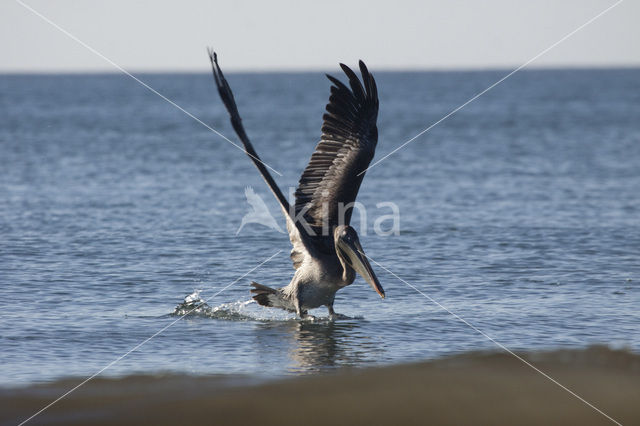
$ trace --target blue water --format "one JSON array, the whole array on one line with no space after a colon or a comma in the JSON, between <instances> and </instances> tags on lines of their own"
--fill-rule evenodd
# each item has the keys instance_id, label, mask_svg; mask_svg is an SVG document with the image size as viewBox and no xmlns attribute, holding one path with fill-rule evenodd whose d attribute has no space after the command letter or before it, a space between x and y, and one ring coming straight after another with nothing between
<instances>
[{"instance_id":1,"label":"blue water","mask_svg":"<svg viewBox=\"0 0 640 426\"><path fill-rule=\"evenodd\" d=\"M383 301L360 279L337 295L336 310L353 318L330 323L323 308L314 312L317 322L300 322L289 314L248 303L250 280L273 286L288 284L292 274L287 236L252 223L235 236L243 216L249 209L243 190L251 185L277 216L278 208L248 158L238 149L124 75L0 76L0 385L9 386L91 375L167 326L164 331L101 373L107 375L171 371L198 374L244 373L266 378L328 370L339 366L365 366L426 359L469 350L496 349L495 345L442 307L446 308L514 351L583 346L598 343L640 350L640 69L521 71L367 172L359 197L369 213L360 240L371 258L425 294L418 292L378 265L373 265L388 295ZM276 179L284 189L295 184L317 141L329 83L320 73L298 74L233 74L229 77L248 131L264 161L284 174ZM504 75L505 71L467 72L376 73L380 94L378 160ZM208 75L140 75L148 84L230 138L237 141ZM400 208L400 235L380 236L373 232L374 219L390 212L375 205L388 200ZM188 297L208 301L197 314L177 321L175 309ZM243 276L262 261L279 252L272 260Z\"/></svg>"}]
</instances>

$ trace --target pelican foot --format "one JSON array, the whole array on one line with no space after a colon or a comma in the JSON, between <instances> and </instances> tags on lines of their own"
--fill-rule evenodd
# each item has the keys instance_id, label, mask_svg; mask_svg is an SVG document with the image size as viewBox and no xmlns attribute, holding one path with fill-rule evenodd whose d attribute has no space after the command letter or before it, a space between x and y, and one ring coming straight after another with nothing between
<instances>
[{"instance_id":1,"label":"pelican foot","mask_svg":"<svg viewBox=\"0 0 640 426\"><path fill-rule=\"evenodd\" d=\"M347 320L352 319L352 318L346 315L334 312L328 316L330 321L343 320Z\"/></svg>"}]
</instances>

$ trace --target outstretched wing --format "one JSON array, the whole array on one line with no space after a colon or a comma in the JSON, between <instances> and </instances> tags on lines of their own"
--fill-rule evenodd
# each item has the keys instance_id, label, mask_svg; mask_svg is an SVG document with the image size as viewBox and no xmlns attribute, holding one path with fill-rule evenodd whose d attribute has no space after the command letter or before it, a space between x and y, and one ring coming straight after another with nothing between
<instances>
[{"instance_id":1,"label":"outstretched wing","mask_svg":"<svg viewBox=\"0 0 640 426\"><path fill-rule=\"evenodd\" d=\"M285 197L253 147L245 131L232 91L217 62L217 55L212 49L208 49L209 57L211 62L214 80L220 96L229 113L231 122L233 127L243 144L246 153L250 158L273 193L278 201L286 218L287 229L293 248L291 252L291 257L295 270L299 267L307 256L313 252L315 248L302 225L299 221L294 222L293 211Z\"/></svg>"},{"instance_id":2,"label":"outstretched wing","mask_svg":"<svg viewBox=\"0 0 640 426\"><path fill-rule=\"evenodd\" d=\"M351 205L355 200L366 170L374 155L378 136L376 124L379 104L376 83L364 63L360 60L359 65L362 76L362 83L352 70L344 64L339 64L349 79L350 88L332 76L326 75L332 83L330 99L323 117L322 137L299 181L299 185L296 191L295 211L298 218L303 217L311 231L311 236L323 236L323 221L325 231L338 224L349 224L352 212Z\"/></svg>"}]
</instances>

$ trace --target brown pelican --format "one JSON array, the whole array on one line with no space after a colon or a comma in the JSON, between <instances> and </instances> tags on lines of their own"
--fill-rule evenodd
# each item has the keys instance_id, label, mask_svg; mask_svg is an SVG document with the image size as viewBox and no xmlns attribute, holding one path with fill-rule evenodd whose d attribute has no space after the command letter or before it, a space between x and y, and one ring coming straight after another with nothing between
<instances>
[{"instance_id":1,"label":"brown pelican","mask_svg":"<svg viewBox=\"0 0 640 426\"><path fill-rule=\"evenodd\" d=\"M349 80L350 88L332 76L326 75L333 84L323 120L321 139L300 179L295 195L295 205L291 207L254 149L244 129L231 89L218 64L216 52L209 50L215 83L221 98L229 112L232 125L248 154L280 204L285 216L290 239L293 246L291 253L295 273L290 283L283 288L275 289L253 282L252 296L260 305L285 309L305 317L309 309L327 305L331 318L336 316L333 307L336 292L354 281L357 271L383 299L385 293L365 255L356 232L349 224L353 205L366 170L374 155L378 135L376 124L379 105L375 80L363 62L359 62L362 80L346 65L339 64Z\"/></svg>"}]
</instances>

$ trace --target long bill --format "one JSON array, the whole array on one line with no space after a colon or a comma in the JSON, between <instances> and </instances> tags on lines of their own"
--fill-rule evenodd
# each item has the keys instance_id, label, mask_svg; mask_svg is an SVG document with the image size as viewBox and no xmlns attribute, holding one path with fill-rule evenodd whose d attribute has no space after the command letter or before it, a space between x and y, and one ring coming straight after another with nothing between
<instances>
[{"instance_id":1,"label":"long bill","mask_svg":"<svg viewBox=\"0 0 640 426\"><path fill-rule=\"evenodd\" d=\"M361 275L372 288L383 298L385 298L385 293L369 262L359 241L355 240L356 241L341 241L341 247L348 256L354 270Z\"/></svg>"}]
</instances>

